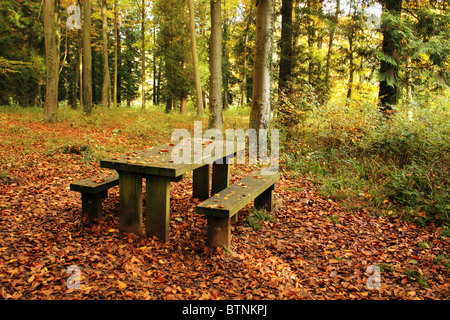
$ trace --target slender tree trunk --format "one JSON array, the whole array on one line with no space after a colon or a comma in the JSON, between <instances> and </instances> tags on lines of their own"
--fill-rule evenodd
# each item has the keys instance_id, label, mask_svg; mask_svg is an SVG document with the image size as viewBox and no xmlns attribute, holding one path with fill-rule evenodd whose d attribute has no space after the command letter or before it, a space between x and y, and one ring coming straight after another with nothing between
<instances>
[{"instance_id":1,"label":"slender tree trunk","mask_svg":"<svg viewBox=\"0 0 450 320\"><path fill-rule=\"evenodd\" d=\"M199 64L196 41L195 24L194 7L193 0L188 0L189 12L189 20L191 52L192 56L195 82L196 94L197 111L197 115L202 116L203 112L202 87L201 82Z\"/></svg>"},{"instance_id":2,"label":"slender tree trunk","mask_svg":"<svg viewBox=\"0 0 450 320\"><path fill-rule=\"evenodd\" d=\"M292 4L292 0L283 0L281 10L282 21L281 26L280 53L280 61L279 72L278 89L279 97L282 93L289 94L291 86L289 84L292 74L292 22L293 24L292 15L293 9Z\"/></svg>"},{"instance_id":3,"label":"slender tree trunk","mask_svg":"<svg viewBox=\"0 0 450 320\"><path fill-rule=\"evenodd\" d=\"M157 91L156 82L157 76L156 57L156 24L153 29L153 42L154 46L153 53L153 95L152 93L153 101L153 105L157 105L157 94L156 96Z\"/></svg>"},{"instance_id":4,"label":"slender tree trunk","mask_svg":"<svg viewBox=\"0 0 450 320\"><path fill-rule=\"evenodd\" d=\"M246 100L247 92L246 88L247 86L247 69L248 67L247 56L248 36L248 28L244 36L244 55L243 60L244 58L243 71L243 76L241 86L241 94L240 105L241 107L245 105L247 98Z\"/></svg>"},{"instance_id":5,"label":"slender tree trunk","mask_svg":"<svg viewBox=\"0 0 450 320\"><path fill-rule=\"evenodd\" d=\"M183 94L182 98L181 96L180 105L180 114L186 114L187 112L187 94Z\"/></svg>"},{"instance_id":6,"label":"slender tree trunk","mask_svg":"<svg viewBox=\"0 0 450 320\"><path fill-rule=\"evenodd\" d=\"M252 103L249 124L250 128L259 129L268 128L270 119L270 59L271 47L272 25L273 4L272 0L260 0L257 2L256 13L256 28L255 51L253 77Z\"/></svg>"},{"instance_id":7,"label":"slender tree trunk","mask_svg":"<svg viewBox=\"0 0 450 320\"><path fill-rule=\"evenodd\" d=\"M408 100L409 103L412 103L412 81L411 62L412 64L411 58L409 55L406 60L407 61L406 70L406 96Z\"/></svg>"},{"instance_id":8,"label":"slender tree trunk","mask_svg":"<svg viewBox=\"0 0 450 320\"><path fill-rule=\"evenodd\" d=\"M222 35L221 8L221 0L210 0L211 10L211 33L210 66L210 111L209 128L215 128L221 130L223 125L222 110Z\"/></svg>"},{"instance_id":9,"label":"slender tree trunk","mask_svg":"<svg viewBox=\"0 0 450 320\"><path fill-rule=\"evenodd\" d=\"M334 37L338 22L340 7L340 0L336 0L336 10L332 21L332 25L330 29L328 48L326 61L325 82L325 92L324 99L328 100L329 98L330 86L330 76L331 56L332 50Z\"/></svg>"},{"instance_id":10,"label":"slender tree trunk","mask_svg":"<svg viewBox=\"0 0 450 320\"><path fill-rule=\"evenodd\" d=\"M248 37L251 19L253 13L252 6L253 5L250 5L247 11L248 11L247 16L247 22L244 37L244 42L243 63L243 77L241 85L241 92L240 105L241 107L245 105L247 101L247 80L248 58Z\"/></svg>"},{"instance_id":11,"label":"slender tree trunk","mask_svg":"<svg viewBox=\"0 0 450 320\"><path fill-rule=\"evenodd\" d=\"M393 106L397 105L400 90L398 82L398 64L395 65L385 60L381 60L380 69L380 73L383 77L379 85L379 93L378 97L379 99L380 111L384 112L392 110ZM386 55L398 60L397 53L397 45L392 40L392 35L395 30L387 27L383 20L382 25L383 40L382 43L382 52ZM382 0L383 9L387 10L390 14L401 15L402 5L402 0Z\"/></svg>"},{"instance_id":12,"label":"slender tree trunk","mask_svg":"<svg viewBox=\"0 0 450 320\"><path fill-rule=\"evenodd\" d=\"M307 33L308 55L308 83L313 86L314 86L313 79L313 71L314 61L313 46L315 35L315 30L311 16L312 16L313 8L312 0L308 0L306 1L308 12L308 16L307 25L306 30L307 28Z\"/></svg>"},{"instance_id":13,"label":"slender tree trunk","mask_svg":"<svg viewBox=\"0 0 450 320\"><path fill-rule=\"evenodd\" d=\"M110 109L111 103L111 84L109 68L108 61L108 54L107 21L107 5L106 0L102 0L102 26L103 48L103 59L104 63L103 68L104 80L103 78L102 97L102 107Z\"/></svg>"},{"instance_id":14,"label":"slender tree trunk","mask_svg":"<svg viewBox=\"0 0 450 320\"><path fill-rule=\"evenodd\" d=\"M44 35L46 59L47 70L46 93L46 97L44 107L44 121L51 122L56 120L56 114L58 106L58 92L59 70L60 34L58 17L56 5L56 0L44 0L44 6L43 10L44 20Z\"/></svg>"},{"instance_id":15,"label":"slender tree trunk","mask_svg":"<svg viewBox=\"0 0 450 320\"><path fill-rule=\"evenodd\" d=\"M223 110L227 110L229 103L228 99L230 66L229 63L229 52L227 44L229 37L228 29L229 27L228 10L226 4L226 0L223 0L224 4L224 14L225 18L223 21L223 44L222 48L223 52L222 67L223 77L222 75L223 87Z\"/></svg>"},{"instance_id":16,"label":"slender tree trunk","mask_svg":"<svg viewBox=\"0 0 450 320\"><path fill-rule=\"evenodd\" d=\"M118 17L117 0L115 0L114 3L114 74L113 95L113 103L115 109L117 106L117 99L118 69Z\"/></svg>"},{"instance_id":17,"label":"slender tree trunk","mask_svg":"<svg viewBox=\"0 0 450 320\"><path fill-rule=\"evenodd\" d=\"M142 0L142 21L141 28L142 48L142 103L141 110L145 110L146 103L145 98L145 80L146 72L145 68L146 66L145 61L146 57L145 42L145 17L146 19L145 10L145 0Z\"/></svg>"},{"instance_id":18,"label":"slender tree trunk","mask_svg":"<svg viewBox=\"0 0 450 320\"><path fill-rule=\"evenodd\" d=\"M349 43L349 51L348 55L349 61L349 77L347 90L346 105L347 106L350 104L351 100L353 86L354 74L354 68L355 70L354 61L354 56L353 52L354 50L355 30L354 21L355 17L351 17L348 35L347 35ZM348 2L350 7L349 9L350 14L352 9L353 3L353 1ZM353 14L355 15L356 13L356 7Z\"/></svg>"},{"instance_id":19,"label":"slender tree trunk","mask_svg":"<svg viewBox=\"0 0 450 320\"><path fill-rule=\"evenodd\" d=\"M353 87L354 73L354 65L353 44L354 37L353 33L353 30L350 30L351 34L349 37L349 76L347 94L346 101L346 105L349 105L351 101L352 91Z\"/></svg>"},{"instance_id":20,"label":"slender tree trunk","mask_svg":"<svg viewBox=\"0 0 450 320\"><path fill-rule=\"evenodd\" d=\"M157 100L157 104L159 104L161 100L160 101L161 93L161 81L162 59L160 56L159 58L158 76L157 81L157 96L156 94Z\"/></svg>"},{"instance_id":21,"label":"slender tree trunk","mask_svg":"<svg viewBox=\"0 0 450 320\"><path fill-rule=\"evenodd\" d=\"M79 81L79 97L80 105L81 109L84 105L83 100L83 57L82 59L83 53L82 42L83 42L81 29L80 31L79 29L79 45L78 49L79 59L78 63Z\"/></svg>"},{"instance_id":22,"label":"slender tree trunk","mask_svg":"<svg viewBox=\"0 0 450 320\"><path fill-rule=\"evenodd\" d=\"M83 95L84 93L83 102L83 109L86 114L90 114L92 111L92 65L91 42L91 5L90 0L84 0L84 12L83 35Z\"/></svg>"}]
</instances>

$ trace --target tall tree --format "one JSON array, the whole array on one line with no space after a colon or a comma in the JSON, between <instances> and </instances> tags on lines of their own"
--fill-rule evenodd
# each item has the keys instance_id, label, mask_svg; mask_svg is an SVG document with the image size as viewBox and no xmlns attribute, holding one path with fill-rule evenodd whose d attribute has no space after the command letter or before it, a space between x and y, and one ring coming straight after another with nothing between
<instances>
[{"instance_id":1,"label":"tall tree","mask_svg":"<svg viewBox=\"0 0 450 320\"><path fill-rule=\"evenodd\" d=\"M115 0L114 3L114 75L113 96L113 101L114 107L117 107L117 103L118 75L118 43L119 45L118 36L118 15L117 0Z\"/></svg>"},{"instance_id":2,"label":"tall tree","mask_svg":"<svg viewBox=\"0 0 450 320\"><path fill-rule=\"evenodd\" d=\"M196 95L197 115L202 116L203 112L202 87L200 73L199 62L197 50L196 37L195 27L194 4L194 0L188 0L189 14L189 22L191 51L193 64L195 85L196 91Z\"/></svg>"},{"instance_id":3,"label":"tall tree","mask_svg":"<svg viewBox=\"0 0 450 320\"><path fill-rule=\"evenodd\" d=\"M44 120L47 122L55 121L58 104L58 93L59 71L60 33L59 22L55 0L44 0L44 6L43 10L44 20L44 29L45 47L47 70L46 95L44 109Z\"/></svg>"},{"instance_id":4,"label":"tall tree","mask_svg":"<svg viewBox=\"0 0 450 320\"><path fill-rule=\"evenodd\" d=\"M349 64L349 77L347 90L346 103L347 107L350 104L352 95L355 68L354 55L356 36L357 11L355 3L351 0L349 2L349 24L347 30L347 35L349 46L347 53L348 60ZM353 8L353 14L351 13Z\"/></svg>"},{"instance_id":5,"label":"tall tree","mask_svg":"<svg viewBox=\"0 0 450 320\"><path fill-rule=\"evenodd\" d=\"M252 103L249 124L250 128L259 129L268 128L270 119L270 96L271 86L270 65L272 29L273 0L258 0L256 8L256 28L255 51L253 75Z\"/></svg>"},{"instance_id":6,"label":"tall tree","mask_svg":"<svg viewBox=\"0 0 450 320\"><path fill-rule=\"evenodd\" d=\"M210 70L210 109L209 128L215 128L221 130L223 125L222 106L222 37L221 4L221 0L210 0L211 14L211 25Z\"/></svg>"},{"instance_id":7,"label":"tall tree","mask_svg":"<svg viewBox=\"0 0 450 320\"><path fill-rule=\"evenodd\" d=\"M90 0L84 0L84 8L83 35L83 109L86 114L90 114L92 111L92 65L91 42L91 5Z\"/></svg>"},{"instance_id":8,"label":"tall tree","mask_svg":"<svg viewBox=\"0 0 450 320\"><path fill-rule=\"evenodd\" d=\"M145 108L145 78L146 74L145 69L146 64L145 63L146 56L145 41L145 21L146 17L145 10L145 0L142 0L142 6L141 8L142 12L141 31L142 51L142 58L141 56L142 62L142 104L141 109L144 110Z\"/></svg>"},{"instance_id":9,"label":"tall tree","mask_svg":"<svg viewBox=\"0 0 450 320\"><path fill-rule=\"evenodd\" d=\"M279 77L278 84L278 90L279 94L284 93L289 94L289 88L292 88L289 85L292 75L292 53L293 47L292 39L293 41L292 32L292 15L293 13L292 0L282 0L281 15L282 19L281 26L280 53Z\"/></svg>"},{"instance_id":10,"label":"tall tree","mask_svg":"<svg viewBox=\"0 0 450 320\"><path fill-rule=\"evenodd\" d=\"M397 103L400 91L398 80L399 65L398 60L399 58L398 53L400 44L396 41L395 36L396 29L389 25L385 14L388 13L394 16L401 17L402 4L402 0L381 0L384 10L382 20L382 31L383 35L382 48L383 58L381 59L380 70L380 75L381 77L379 87L379 94L378 94L380 109L383 112L391 110Z\"/></svg>"},{"instance_id":11,"label":"tall tree","mask_svg":"<svg viewBox=\"0 0 450 320\"><path fill-rule=\"evenodd\" d=\"M327 54L326 60L324 90L325 90L324 95L322 102L323 102L329 98L330 86L330 81L331 61L331 57L334 38L335 34L338 24L339 20L340 4L340 0L336 0L336 9L334 15L331 20L331 24L329 38Z\"/></svg>"},{"instance_id":12,"label":"tall tree","mask_svg":"<svg viewBox=\"0 0 450 320\"><path fill-rule=\"evenodd\" d=\"M111 84L109 68L108 63L108 41L107 34L108 30L107 25L107 0L102 0L102 4L101 8L102 14L102 26L103 48L103 74L104 76L102 90L102 108L110 108L111 104Z\"/></svg>"}]
</instances>

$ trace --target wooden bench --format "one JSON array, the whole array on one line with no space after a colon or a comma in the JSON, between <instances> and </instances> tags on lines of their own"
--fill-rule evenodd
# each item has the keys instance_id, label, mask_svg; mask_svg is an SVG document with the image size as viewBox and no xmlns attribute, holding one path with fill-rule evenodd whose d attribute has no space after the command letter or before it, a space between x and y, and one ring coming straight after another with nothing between
<instances>
[{"instance_id":1,"label":"wooden bench","mask_svg":"<svg viewBox=\"0 0 450 320\"><path fill-rule=\"evenodd\" d=\"M107 193L109 188L113 187L119 184L119 176L116 172L114 175L108 176L96 176L84 179L80 181L76 182L70 184L70 190L80 192L82 199L82 213L88 213L89 216L93 218L99 219L103 218L103 212L102 203L103 199L107 198Z\"/></svg>"},{"instance_id":2,"label":"wooden bench","mask_svg":"<svg viewBox=\"0 0 450 320\"><path fill-rule=\"evenodd\" d=\"M103 213L102 202L108 195L108 189L113 187L119 185L119 176L117 172L109 176L96 176L84 179L70 184L70 190L80 192L82 197L82 212L87 213L90 217L98 219L103 219ZM184 178L184 174L178 177L169 179L173 182L179 182Z\"/></svg>"},{"instance_id":3,"label":"wooden bench","mask_svg":"<svg viewBox=\"0 0 450 320\"><path fill-rule=\"evenodd\" d=\"M276 182L279 178L281 174L277 173L270 175L261 175L261 171L256 171L219 192L200 204L196 208L196 212L205 215L207 219L207 244L211 247L217 247L221 246L228 249L230 248L231 236L231 218L240 210L253 200L255 208L269 211L273 211L273 191Z\"/></svg>"}]
</instances>

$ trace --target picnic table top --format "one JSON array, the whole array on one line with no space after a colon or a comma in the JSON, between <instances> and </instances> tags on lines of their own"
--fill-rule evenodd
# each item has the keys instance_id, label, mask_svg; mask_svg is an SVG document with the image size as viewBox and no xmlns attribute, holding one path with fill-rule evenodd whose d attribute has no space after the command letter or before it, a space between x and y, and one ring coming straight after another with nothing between
<instances>
[{"instance_id":1,"label":"picnic table top","mask_svg":"<svg viewBox=\"0 0 450 320\"><path fill-rule=\"evenodd\" d=\"M203 152L213 141L203 140L201 151L194 147L194 141L189 139L185 143L190 144L190 161L185 161L181 163L176 163L172 158L172 151L179 144L170 143L157 146L150 148L128 153L121 155L103 159L99 162L101 167L149 175L154 175L172 177L177 177L195 169L223 158L233 156L242 147L235 143L227 145L226 141L223 142L222 151L218 150L212 152L211 156L207 162L203 159L199 162L199 153ZM215 142L217 147L219 142ZM209 149L213 148L213 144ZM184 152L180 150L181 154Z\"/></svg>"}]
</instances>

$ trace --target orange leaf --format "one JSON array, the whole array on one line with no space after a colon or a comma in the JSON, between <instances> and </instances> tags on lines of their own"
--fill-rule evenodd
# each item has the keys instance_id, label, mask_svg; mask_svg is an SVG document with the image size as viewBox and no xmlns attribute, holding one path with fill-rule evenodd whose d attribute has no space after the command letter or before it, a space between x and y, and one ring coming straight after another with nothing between
<instances>
[{"instance_id":1,"label":"orange leaf","mask_svg":"<svg viewBox=\"0 0 450 320\"><path fill-rule=\"evenodd\" d=\"M172 288L170 286L166 286L168 287L165 287L164 292L167 293L171 293L172 292Z\"/></svg>"},{"instance_id":2,"label":"orange leaf","mask_svg":"<svg viewBox=\"0 0 450 320\"><path fill-rule=\"evenodd\" d=\"M118 281L118 285L120 289L125 289L127 286L127 284L119 280Z\"/></svg>"}]
</instances>

